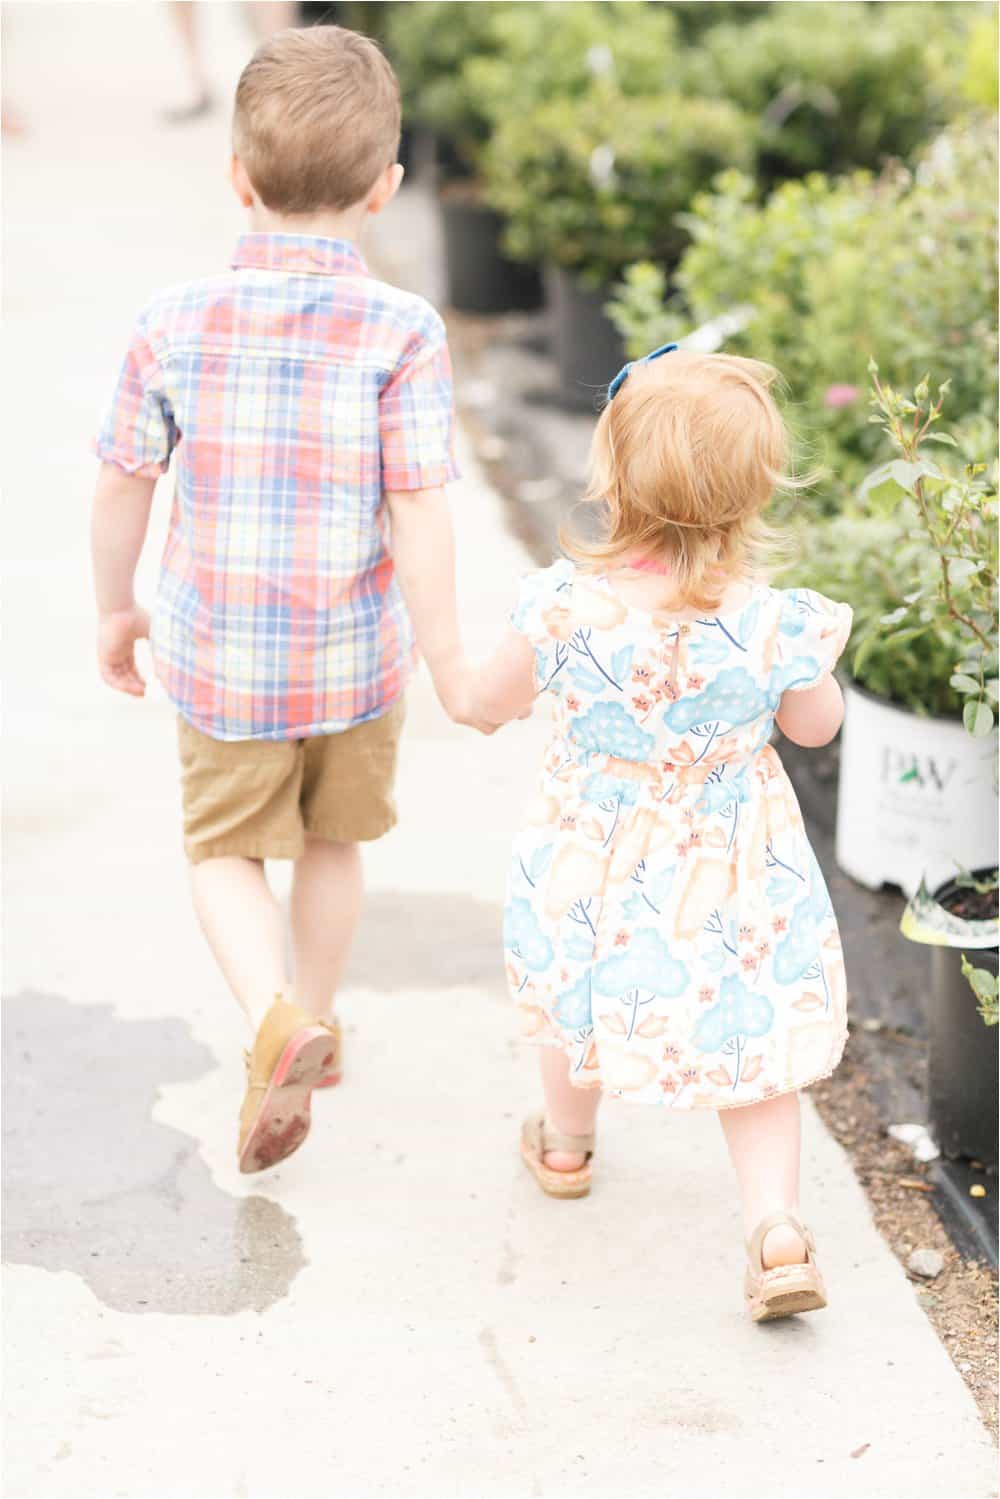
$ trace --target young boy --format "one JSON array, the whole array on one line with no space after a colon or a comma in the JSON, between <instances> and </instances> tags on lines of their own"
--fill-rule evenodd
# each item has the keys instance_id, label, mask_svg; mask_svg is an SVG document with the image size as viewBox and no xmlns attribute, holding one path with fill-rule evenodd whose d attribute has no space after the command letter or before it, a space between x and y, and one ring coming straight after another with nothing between
<instances>
[{"instance_id":1,"label":"young boy","mask_svg":"<svg viewBox=\"0 0 1000 1499\"><path fill-rule=\"evenodd\" d=\"M451 372L443 324L429 304L372 278L357 246L366 217L383 209L398 188L399 89L387 60L370 40L336 26L281 32L261 46L240 77L234 108L232 182L251 223L228 271L154 296L137 322L96 452L103 461L94 498L92 538L101 676L115 690L143 696L133 647L151 628L132 591L157 478L174 458L176 486L151 635L156 672L177 709L185 835L196 914L220 968L255 1031L239 1133L239 1169L256 1172L294 1152L309 1130L311 1089L339 1078L340 1034L330 1009L360 911L360 843L381 837L394 824L393 777L415 637L446 711L459 722L473 722L457 627L452 532L443 486L453 478ZM286 979L282 914L264 875L267 858L292 858L293 1003Z\"/></svg>"}]
</instances>

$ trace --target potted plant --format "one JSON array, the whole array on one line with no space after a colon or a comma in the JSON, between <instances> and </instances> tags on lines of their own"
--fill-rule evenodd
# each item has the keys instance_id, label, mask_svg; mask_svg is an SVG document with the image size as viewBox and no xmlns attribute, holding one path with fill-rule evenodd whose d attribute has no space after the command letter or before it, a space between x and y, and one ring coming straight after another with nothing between
<instances>
[{"instance_id":1,"label":"potted plant","mask_svg":"<svg viewBox=\"0 0 1000 1499\"><path fill-rule=\"evenodd\" d=\"M401 81L405 112L434 135L438 200L440 208L448 303L458 311L487 314L537 307L542 299L542 283L537 267L510 260L501 249L503 220L484 200L479 171L480 156L492 126L465 68L471 59L492 54L503 44L496 25L510 6L490 0L477 4L456 5L439 0L423 0L418 4L393 5L387 25L388 47Z\"/></svg>"},{"instance_id":2,"label":"potted plant","mask_svg":"<svg viewBox=\"0 0 1000 1499\"><path fill-rule=\"evenodd\" d=\"M952 447L955 439L937 428L947 389L941 386L932 400L926 377L909 398L881 380L874 362L870 367L875 422L883 427L900 456L873 473L866 488L870 505L902 511L930 566L891 613L864 629L854 657L855 670L875 648L900 640L937 639L955 647L948 688L961 706L961 725L951 725L977 753L987 743L991 750L978 779L950 809L950 823L938 827L923 861L929 869L902 916L903 935L932 946L927 1008L929 1035L928 1108L931 1130L944 1155L977 1159L992 1170L997 1167L998 1055L996 1026L997 1021L998 909L995 719L998 699L997 554L997 495L981 464L968 464L960 473L946 473L927 455L930 442ZM944 853L948 845L973 871L942 879ZM838 860L843 863L844 826L838 821ZM966 859L960 845L975 842L978 857ZM841 805L850 797L849 785L842 779ZM968 818L978 816L981 826L971 827Z\"/></svg>"},{"instance_id":3,"label":"potted plant","mask_svg":"<svg viewBox=\"0 0 1000 1499\"><path fill-rule=\"evenodd\" d=\"M921 879L934 889L959 863L968 869L996 864L995 707L997 700L997 494L979 462L948 473L929 456L931 443L954 449L955 439L938 427L948 383L932 399L926 377L909 397L881 381L875 363L871 363L873 423L881 427L899 456L874 471L863 488L863 502L871 515L890 514L898 527L900 547L910 547L914 568L905 568L905 551L894 554L901 595L898 605L857 629L849 669L859 687L868 661L880 664L890 691L901 651L923 644L928 671L920 687L916 715L886 705L885 699L850 688L843 741L836 852L842 868L872 884L893 881L910 894Z\"/></svg>"},{"instance_id":4,"label":"potted plant","mask_svg":"<svg viewBox=\"0 0 1000 1499\"><path fill-rule=\"evenodd\" d=\"M541 257L550 269L554 305L553 338L565 399L590 408L624 359L623 342L604 311L612 286L626 265L643 256L672 267L687 240L678 218L700 188L728 163L751 163L753 129L739 110L723 101L708 101L675 93L626 96L612 75L592 76L584 94L551 99L529 112L504 118L484 151L488 197L508 218L507 246L517 258Z\"/></svg>"},{"instance_id":5,"label":"potted plant","mask_svg":"<svg viewBox=\"0 0 1000 1499\"><path fill-rule=\"evenodd\" d=\"M841 746L836 842L838 864L850 875L873 889L890 882L912 896L922 882L936 890L957 868L989 868L996 862L995 709L997 698L997 495L981 464L944 467L930 457L931 452L954 453L954 437L938 428L947 386L932 398L925 378L910 398L882 382L872 364L874 423L882 428L899 455L874 471L846 513L810 528L806 571L809 583L852 604L856 619L846 658L846 714Z\"/></svg>"},{"instance_id":6,"label":"potted plant","mask_svg":"<svg viewBox=\"0 0 1000 1499\"><path fill-rule=\"evenodd\" d=\"M905 937L931 946L927 1012L929 1038L928 1113L931 1131L940 1150L948 1157L973 1159L995 1172L998 1164L997 1133L998 1097L998 882L996 868L957 875L930 894L924 886L907 906L900 926Z\"/></svg>"}]
</instances>

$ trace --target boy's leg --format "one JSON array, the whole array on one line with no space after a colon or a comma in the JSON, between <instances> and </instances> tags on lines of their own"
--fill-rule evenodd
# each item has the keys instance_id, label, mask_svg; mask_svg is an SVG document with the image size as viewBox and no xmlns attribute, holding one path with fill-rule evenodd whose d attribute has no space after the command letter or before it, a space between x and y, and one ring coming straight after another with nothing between
<instances>
[{"instance_id":1,"label":"boy's leg","mask_svg":"<svg viewBox=\"0 0 1000 1499\"><path fill-rule=\"evenodd\" d=\"M599 1088L583 1089L574 1087L569 1080L569 1063L566 1054L556 1047L539 1047L539 1062L545 1101L545 1118L555 1131L573 1135L584 1135L592 1133L602 1094ZM550 1151L544 1154L544 1164L555 1170L577 1171L584 1163L585 1155L573 1153Z\"/></svg>"},{"instance_id":2,"label":"boy's leg","mask_svg":"<svg viewBox=\"0 0 1000 1499\"><path fill-rule=\"evenodd\" d=\"M324 1019L328 1016L355 933L362 899L362 862L358 844L335 842L307 833L304 853L295 862L291 898L291 919L294 949L295 1001L309 1013Z\"/></svg>"},{"instance_id":3,"label":"boy's leg","mask_svg":"<svg viewBox=\"0 0 1000 1499\"><path fill-rule=\"evenodd\" d=\"M262 861L238 857L212 857L191 866L191 885L195 909L203 932L228 984L256 1032L277 994L286 988L284 930L283 913L268 884Z\"/></svg>"},{"instance_id":4,"label":"boy's leg","mask_svg":"<svg viewBox=\"0 0 1000 1499\"><path fill-rule=\"evenodd\" d=\"M739 1183L743 1210L744 1236L749 1239L758 1223L768 1214L784 1211L798 1215L800 1152L800 1107L797 1093L788 1093L755 1105L720 1111L720 1120ZM805 1262L807 1248L797 1233L786 1225L772 1228L763 1241L762 1258L766 1268Z\"/></svg>"},{"instance_id":5,"label":"boy's leg","mask_svg":"<svg viewBox=\"0 0 1000 1499\"><path fill-rule=\"evenodd\" d=\"M404 708L401 700L381 716L336 734L307 739L303 744L304 758L300 801L306 847L296 859L291 904L296 999L303 1009L321 1018L328 1016L356 929L362 897L362 865L359 844L381 838L396 822L393 787Z\"/></svg>"}]
</instances>

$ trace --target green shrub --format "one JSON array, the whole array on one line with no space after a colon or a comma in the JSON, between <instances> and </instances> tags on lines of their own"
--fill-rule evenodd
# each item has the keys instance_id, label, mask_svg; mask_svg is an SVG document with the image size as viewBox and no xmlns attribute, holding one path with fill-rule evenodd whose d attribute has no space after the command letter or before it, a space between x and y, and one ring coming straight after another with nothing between
<instances>
[{"instance_id":1,"label":"green shrub","mask_svg":"<svg viewBox=\"0 0 1000 1499\"><path fill-rule=\"evenodd\" d=\"M678 89L678 71L684 56L679 46L672 6L645 3L641 0L576 0L569 4L539 0L499 8L493 28L496 49L471 55L464 67L467 83L484 114L498 127L509 117L525 114L552 100L586 96L596 80L605 80L624 96L649 95Z\"/></svg>"},{"instance_id":2,"label":"green shrub","mask_svg":"<svg viewBox=\"0 0 1000 1499\"><path fill-rule=\"evenodd\" d=\"M820 175L782 185L763 206L755 202L753 181L737 173L725 173L682 220L692 239L674 278L672 297L663 271L649 264L631 269L611 311L632 356L742 308L744 325L724 339L726 351L753 355L775 364L787 381L792 424L801 437L804 459L826 471L826 504L840 502L886 448L882 431L857 420L869 357L893 371L899 383L913 385L929 367L951 382L950 410L965 448L981 457L994 451L997 392L996 280L996 141L992 120L970 131L953 130L940 138L914 173L898 170L877 180L860 174L834 182Z\"/></svg>"},{"instance_id":3,"label":"green shrub","mask_svg":"<svg viewBox=\"0 0 1000 1499\"><path fill-rule=\"evenodd\" d=\"M626 98L609 78L594 78L583 96L555 98L530 112L510 114L500 124L483 157L487 196L509 220L508 249L517 258L546 260L573 271L592 284L604 284L640 255L672 263L687 238L676 216L724 163L752 164L752 146L744 117L733 105L670 94Z\"/></svg>"},{"instance_id":4,"label":"green shrub","mask_svg":"<svg viewBox=\"0 0 1000 1499\"><path fill-rule=\"evenodd\" d=\"M963 26L970 5L898 4L869 5L838 0L833 3L776 3L747 25L735 20L706 30L692 62L697 91L729 99L747 110L755 119L759 135L759 175L764 186L814 171L837 173L856 167L880 168L888 157L906 157L950 117L953 101L948 99L937 56L946 40Z\"/></svg>"},{"instance_id":5,"label":"green shrub","mask_svg":"<svg viewBox=\"0 0 1000 1499\"><path fill-rule=\"evenodd\" d=\"M489 123L466 77L465 66L470 58L495 51L500 44L496 28L501 15L516 6L489 0L457 4L447 0L421 0L417 3L393 4L386 23L387 47L400 80L405 118L446 136L465 165L473 168L489 132Z\"/></svg>"},{"instance_id":6,"label":"green shrub","mask_svg":"<svg viewBox=\"0 0 1000 1499\"><path fill-rule=\"evenodd\" d=\"M921 713L961 713L968 731L981 737L992 729L997 701L997 498L995 478L987 478L983 463L961 464L952 435L937 428L947 387L931 399L927 377L920 381L911 398L881 381L873 365L873 424L884 431L895 457L874 471L841 515L801 528L805 567L802 581L852 605L855 617L845 665L855 680L872 692ZM943 464L952 455L951 472Z\"/></svg>"}]
</instances>

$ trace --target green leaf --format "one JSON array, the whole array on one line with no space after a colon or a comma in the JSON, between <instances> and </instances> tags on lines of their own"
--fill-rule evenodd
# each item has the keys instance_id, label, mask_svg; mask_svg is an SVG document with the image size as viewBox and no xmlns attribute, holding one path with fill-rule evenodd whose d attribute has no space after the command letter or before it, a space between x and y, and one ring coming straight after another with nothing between
<instances>
[{"instance_id":1,"label":"green leaf","mask_svg":"<svg viewBox=\"0 0 1000 1499\"><path fill-rule=\"evenodd\" d=\"M970 700L966 702L963 711L963 722L966 729L973 737L982 737L989 733L994 723L994 715L992 710L983 700Z\"/></svg>"},{"instance_id":2,"label":"green leaf","mask_svg":"<svg viewBox=\"0 0 1000 1499\"><path fill-rule=\"evenodd\" d=\"M961 584L966 582L979 571L980 563L967 558L949 558L947 562L950 580L954 583Z\"/></svg>"},{"instance_id":3,"label":"green leaf","mask_svg":"<svg viewBox=\"0 0 1000 1499\"><path fill-rule=\"evenodd\" d=\"M972 677L962 673L956 673L950 679L950 685L958 691L965 693L979 693L981 690L980 683Z\"/></svg>"},{"instance_id":4,"label":"green leaf","mask_svg":"<svg viewBox=\"0 0 1000 1499\"><path fill-rule=\"evenodd\" d=\"M993 678L984 683L987 696L994 702L1000 702L1000 680Z\"/></svg>"},{"instance_id":5,"label":"green leaf","mask_svg":"<svg viewBox=\"0 0 1000 1499\"><path fill-rule=\"evenodd\" d=\"M945 432L928 432L923 439L924 442L933 442L957 448L958 444L953 436Z\"/></svg>"},{"instance_id":6,"label":"green leaf","mask_svg":"<svg viewBox=\"0 0 1000 1499\"><path fill-rule=\"evenodd\" d=\"M922 478L928 477L940 480L943 476L939 468L929 460L921 459L914 462L898 459L890 462L889 469L892 478L909 494L916 495L916 483Z\"/></svg>"},{"instance_id":7,"label":"green leaf","mask_svg":"<svg viewBox=\"0 0 1000 1499\"><path fill-rule=\"evenodd\" d=\"M1000 1017L1000 988L997 977L988 970L974 967L962 953L962 973L969 983L978 1002L981 1016L987 1025L997 1024Z\"/></svg>"}]
</instances>

